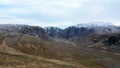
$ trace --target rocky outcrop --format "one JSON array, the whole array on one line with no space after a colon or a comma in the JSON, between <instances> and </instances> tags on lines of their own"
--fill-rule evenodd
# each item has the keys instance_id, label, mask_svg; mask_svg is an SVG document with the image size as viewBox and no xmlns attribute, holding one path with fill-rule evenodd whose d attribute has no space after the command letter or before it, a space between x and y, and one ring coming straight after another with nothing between
<instances>
[{"instance_id":1,"label":"rocky outcrop","mask_svg":"<svg viewBox=\"0 0 120 68\"><path fill-rule=\"evenodd\" d=\"M48 35L42 28L38 26L34 26L22 25L17 25L13 24L15 25L7 24L3 24L1 25L0 26L0 32L16 32L26 34L31 35L40 39L45 40L49 40L50 39Z\"/></svg>"}]
</instances>

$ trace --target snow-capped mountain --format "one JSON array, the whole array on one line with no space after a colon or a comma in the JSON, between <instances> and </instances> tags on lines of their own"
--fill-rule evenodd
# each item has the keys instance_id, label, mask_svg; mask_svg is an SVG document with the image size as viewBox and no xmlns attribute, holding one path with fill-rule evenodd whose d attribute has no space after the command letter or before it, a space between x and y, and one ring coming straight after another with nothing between
<instances>
[{"instance_id":1,"label":"snow-capped mountain","mask_svg":"<svg viewBox=\"0 0 120 68\"><path fill-rule=\"evenodd\" d=\"M50 37L55 38L68 38L81 36L86 35L93 33L98 34L103 34L116 33L120 33L120 27L114 25L110 23L104 23L106 22L99 23L101 22L97 23L99 22L94 23L96 22L92 23L84 24L80 24L73 26L71 26L65 29L62 29L54 27L49 27L46 29L45 30L49 35Z\"/></svg>"},{"instance_id":2,"label":"snow-capped mountain","mask_svg":"<svg viewBox=\"0 0 120 68\"><path fill-rule=\"evenodd\" d=\"M20 25L16 25L4 24L5 25L0 25L0 68L8 68L12 67L17 68L23 67L32 68L30 67L39 68L57 68L55 67L64 68L89 68L119 68L120 66L120 27L119 27L112 25L108 27L109 26L105 26L99 27L98 25L96 26L85 27L81 26L77 27L78 26L71 26L65 29L61 29L56 27L47 27L43 29L41 27L37 26ZM86 26L89 26L87 25L83 25ZM90 66L90 67L88 66L89 64Z\"/></svg>"},{"instance_id":3,"label":"snow-capped mountain","mask_svg":"<svg viewBox=\"0 0 120 68\"><path fill-rule=\"evenodd\" d=\"M21 25L13 24L1 24L0 27L0 32L17 32L25 34L28 34L38 38L46 40L45 39L47 40L48 39L48 35L47 34L41 27L37 26Z\"/></svg>"},{"instance_id":4,"label":"snow-capped mountain","mask_svg":"<svg viewBox=\"0 0 120 68\"><path fill-rule=\"evenodd\" d=\"M90 22L92 23L86 23L78 24L75 26L80 28L83 27L91 28L96 27L110 27L115 25L109 22Z\"/></svg>"}]
</instances>

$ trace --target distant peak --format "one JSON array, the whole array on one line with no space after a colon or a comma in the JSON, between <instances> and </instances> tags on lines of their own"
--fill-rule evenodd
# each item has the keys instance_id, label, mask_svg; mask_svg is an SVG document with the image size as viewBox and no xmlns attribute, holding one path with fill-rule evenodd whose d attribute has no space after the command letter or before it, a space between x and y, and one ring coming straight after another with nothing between
<instances>
[{"instance_id":1,"label":"distant peak","mask_svg":"<svg viewBox=\"0 0 120 68\"><path fill-rule=\"evenodd\" d=\"M91 22L90 24L98 25L103 26L113 26L114 24L110 22Z\"/></svg>"},{"instance_id":2,"label":"distant peak","mask_svg":"<svg viewBox=\"0 0 120 68\"><path fill-rule=\"evenodd\" d=\"M86 23L78 24L77 27L104 27L113 26L115 25L109 22L92 22L90 23Z\"/></svg>"}]
</instances>

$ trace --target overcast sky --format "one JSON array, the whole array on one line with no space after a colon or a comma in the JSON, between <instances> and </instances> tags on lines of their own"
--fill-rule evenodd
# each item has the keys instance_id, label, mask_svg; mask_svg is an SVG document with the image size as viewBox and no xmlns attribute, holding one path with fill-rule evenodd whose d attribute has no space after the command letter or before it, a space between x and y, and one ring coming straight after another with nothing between
<instances>
[{"instance_id":1,"label":"overcast sky","mask_svg":"<svg viewBox=\"0 0 120 68\"><path fill-rule=\"evenodd\" d=\"M111 22L117 25L120 25L120 0L0 0L0 24L25 24L41 26L43 27L48 26L58 26L63 27L71 25L74 25L80 23L98 22Z\"/></svg>"}]
</instances>

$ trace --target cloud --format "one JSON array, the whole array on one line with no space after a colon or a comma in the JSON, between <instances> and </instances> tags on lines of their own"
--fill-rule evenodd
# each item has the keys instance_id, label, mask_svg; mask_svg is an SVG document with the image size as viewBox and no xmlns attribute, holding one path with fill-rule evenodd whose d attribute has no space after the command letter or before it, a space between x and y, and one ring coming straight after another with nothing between
<instances>
[{"instance_id":1,"label":"cloud","mask_svg":"<svg viewBox=\"0 0 120 68\"><path fill-rule=\"evenodd\" d=\"M83 22L83 23L86 22L103 21L109 22L110 21L120 23L120 19L119 21L120 16L119 11L120 13L120 1L118 0L0 0L0 19L1 23L9 23L27 24L36 25L51 26L61 26L61 27L65 25L65 26L72 25Z\"/></svg>"}]
</instances>

